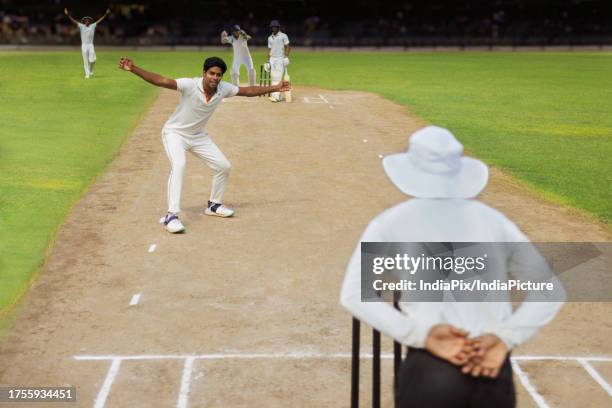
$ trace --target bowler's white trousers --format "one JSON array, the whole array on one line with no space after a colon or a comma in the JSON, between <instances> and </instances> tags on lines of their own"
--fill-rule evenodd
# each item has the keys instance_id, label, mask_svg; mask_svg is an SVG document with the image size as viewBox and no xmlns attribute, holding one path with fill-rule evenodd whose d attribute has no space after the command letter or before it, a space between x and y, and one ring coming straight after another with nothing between
<instances>
[{"instance_id":1,"label":"bowler's white trousers","mask_svg":"<svg viewBox=\"0 0 612 408\"><path fill-rule=\"evenodd\" d=\"M228 160L206 133L197 136L187 137L171 131L162 131L162 138L167 156L170 161L171 167L171 171L169 176L167 192L168 196L168 212L176 213L180 213L180 202L183 179L186 162L186 152L189 151L204 161L215 173L212 179L212 186L210 198L209 200L215 203L222 203L222 200L231 165Z\"/></svg>"}]
</instances>

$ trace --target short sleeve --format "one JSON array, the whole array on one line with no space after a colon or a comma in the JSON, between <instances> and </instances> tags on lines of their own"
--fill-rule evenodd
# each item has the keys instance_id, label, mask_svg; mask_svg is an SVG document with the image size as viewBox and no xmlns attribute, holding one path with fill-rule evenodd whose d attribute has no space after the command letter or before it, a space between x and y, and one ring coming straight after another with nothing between
<instances>
[{"instance_id":1,"label":"short sleeve","mask_svg":"<svg viewBox=\"0 0 612 408\"><path fill-rule=\"evenodd\" d=\"M229 35L226 37L226 41L228 44L232 44L234 40L234 39L233 35Z\"/></svg>"},{"instance_id":2,"label":"short sleeve","mask_svg":"<svg viewBox=\"0 0 612 408\"><path fill-rule=\"evenodd\" d=\"M79 29L82 30L85 26L85 25L79 22L80 23L77 23Z\"/></svg>"},{"instance_id":3,"label":"short sleeve","mask_svg":"<svg viewBox=\"0 0 612 408\"><path fill-rule=\"evenodd\" d=\"M284 35L283 39L283 43L284 45L288 45L289 43L289 39L287 35Z\"/></svg>"},{"instance_id":4,"label":"short sleeve","mask_svg":"<svg viewBox=\"0 0 612 408\"><path fill-rule=\"evenodd\" d=\"M94 29L97 27L97 23L93 22L95 23L90 24L90 27Z\"/></svg>"},{"instance_id":5,"label":"short sleeve","mask_svg":"<svg viewBox=\"0 0 612 408\"><path fill-rule=\"evenodd\" d=\"M272 46L272 40L271 36L269 37L268 38L268 48L270 48L271 50Z\"/></svg>"},{"instance_id":6,"label":"short sleeve","mask_svg":"<svg viewBox=\"0 0 612 408\"><path fill-rule=\"evenodd\" d=\"M224 98L228 98L231 97L236 96L239 91L239 87L230 83L226 82L221 82L221 92Z\"/></svg>"},{"instance_id":7,"label":"short sleeve","mask_svg":"<svg viewBox=\"0 0 612 408\"><path fill-rule=\"evenodd\" d=\"M193 80L189 78L178 78L180 79L176 79L177 86L177 90L182 93L189 89L193 84Z\"/></svg>"}]
</instances>

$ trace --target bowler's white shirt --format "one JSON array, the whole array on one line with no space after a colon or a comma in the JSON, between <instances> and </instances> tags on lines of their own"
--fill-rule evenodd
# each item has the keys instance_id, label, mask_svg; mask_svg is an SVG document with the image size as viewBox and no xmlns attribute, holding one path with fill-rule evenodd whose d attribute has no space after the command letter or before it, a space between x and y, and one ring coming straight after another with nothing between
<instances>
[{"instance_id":1,"label":"bowler's white shirt","mask_svg":"<svg viewBox=\"0 0 612 408\"><path fill-rule=\"evenodd\" d=\"M400 302L401 313L386 302L361 302L361 250L359 242L348 265L341 293L341 303L356 317L403 344L423 349L429 329L436 324L447 323L468 331L471 337L487 333L496 334L510 349L527 340L552 319L562 306L562 302L525 302L513 313L511 302ZM422 199L414 198L384 211L372 220L361 237L360 242L528 242L527 238L516 225L499 212L476 200L464 199ZM528 277L530 272L509 258L501 270L502 275L508 272L518 279Z\"/></svg>"},{"instance_id":2,"label":"bowler's white shirt","mask_svg":"<svg viewBox=\"0 0 612 408\"><path fill-rule=\"evenodd\" d=\"M232 45L235 59L236 58L250 57L250 53L248 47L247 40L242 34L236 39L233 35L227 36L227 42Z\"/></svg>"},{"instance_id":3,"label":"bowler's white shirt","mask_svg":"<svg viewBox=\"0 0 612 408\"><path fill-rule=\"evenodd\" d=\"M270 52L270 57L275 58L281 57L285 58L284 46L289 44L289 40L288 36L284 33L279 31L276 35L273 34L269 36L268 41L268 47L271 51Z\"/></svg>"},{"instance_id":4,"label":"bowler's white shirt","mask_svg":"<svg viewBox=\"0 0 612 408\"><path fill-rule=\"evenodd\" d=\"M181 78L176 80L177 84L177 89L181 94L179 103L176 109L164 125L163 130L165 133L172 132L189 137L197 136L205 134L204 127L218 106L224 98L235 96L239 91L239 87L221 80L218 86L216 92L207 103L204 93L202 76L193 78Z\"/></svg>"},{"instance_id":5,"label":"bowler's white shirt","mask_svg":"<svg viewBox=\"0 0 612 408\"><path fill-rule=\"evenodd\" d=\"M92 23L88 26L82 23L78 23L78 27L79 27L82 44L83 45L89 45L93 44L95 29L97 25L96 23Z\"/></svg>"}]
</instances>

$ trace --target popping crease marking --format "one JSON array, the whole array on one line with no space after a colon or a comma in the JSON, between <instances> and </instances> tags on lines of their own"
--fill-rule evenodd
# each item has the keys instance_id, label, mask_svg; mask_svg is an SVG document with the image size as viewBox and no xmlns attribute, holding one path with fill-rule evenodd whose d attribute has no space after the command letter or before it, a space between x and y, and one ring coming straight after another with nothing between
<instances>
[{"instance_id":1,"label":"popping crease marking","mask_svg":"<svg viewBox=\"0 0 612 408\"><path fill-rule=\"evenodd\" d=\"M112 361L103 384L95 400L94 408L103 408L115 378L118 373L122 362L132 360L185 360L177 404L177 408L187 408L191 380L193 372L193 365L196 360L249 359L348 359L352 358L352 353L324 353L302 352L288 352L286 353L231 353L197 354L159 355L91 355L74 356L74 360L91 361ZM548 404L531 383L528 376L520 367L519 362L532 361L575 361L580 363L583 367L598 384L612 396L612 388L588 362L612 362L612 357L596 356L579 357L575 356L527 356L511 356L511 363L514 370L521 383L539 408L549 408ZM373 359L373 353L360 353L360 359ZM381 353L381 359L393 359L394 355L390 353Z\"/></svg>"}]
</instances>

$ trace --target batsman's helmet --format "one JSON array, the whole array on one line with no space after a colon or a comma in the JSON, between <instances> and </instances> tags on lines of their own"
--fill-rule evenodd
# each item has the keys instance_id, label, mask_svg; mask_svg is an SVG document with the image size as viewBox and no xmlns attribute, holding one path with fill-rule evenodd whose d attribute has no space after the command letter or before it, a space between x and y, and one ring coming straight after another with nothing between
<instances>
[{"instance_id":1,"label":"batsman's helmet","mask_svg":"<svg viewBox=\"0 0 612 408\"><path fill-rule=\"evenodd\" d=\"M232 26L232 31L241 31L241 27L237 24Z\"/></svg>"},{"instance_id":2,"label":"batsman's helmet","mask_svg":"<svg viewBox=\"0 0 612 408\"><path fill-rule=\"evenodd\" d=\"M278 20L273 20L271 21L269 26L272 27L280 27L280 24Z\"/></svg>"}]
</instances>

